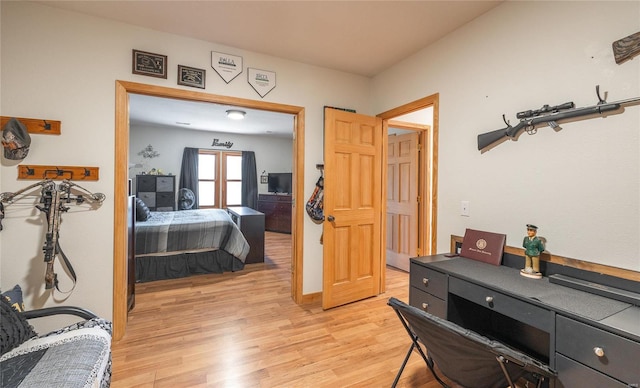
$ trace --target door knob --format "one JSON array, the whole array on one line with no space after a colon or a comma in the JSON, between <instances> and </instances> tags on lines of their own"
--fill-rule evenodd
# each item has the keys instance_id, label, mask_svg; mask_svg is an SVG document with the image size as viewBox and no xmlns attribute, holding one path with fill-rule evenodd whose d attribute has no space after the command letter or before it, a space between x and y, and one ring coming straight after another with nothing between
<instances>
[{"instance_id":1,"label":"door knob","mask_svg":"<svg viewBox=\"0 0 640 388\"><path fill-rule=\"evenodd\" d=\"M335 221L335 217L331 215L330 214L327 218L328 221L331 222Z\"/></svg>"}]
</instances>

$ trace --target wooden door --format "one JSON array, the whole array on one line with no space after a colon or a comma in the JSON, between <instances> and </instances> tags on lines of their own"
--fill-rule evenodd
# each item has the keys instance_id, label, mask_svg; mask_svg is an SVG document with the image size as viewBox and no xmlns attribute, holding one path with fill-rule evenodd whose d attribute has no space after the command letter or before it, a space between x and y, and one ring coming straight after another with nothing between
<instances>
[{"instance_id":1,"label":"wooden door","mask_svg":"<svg viewBox=\"0 0 640 388\"><path fill-rule=\"evenodd\" d=\"M390 265L408 272L410 263L409 258L417 256L419 246L418 241L418 155L419 135L416 131L402 135L392 135L388 137L387 179L386 250L386 264Z\"/></svg>"},{"instance_id":2,"label":"wooden door","mask_svg":"<svg viewBox=\"0 0 640 388\"><path fill-rule=\"evenodd\" d=\"M323 308L325 309L356 301L379 294L381 289L381 253L384 242L381 235L382 211L382 158L383 140L381 119L333 109L325 108L325 154L324 191L323 256Z\"/></svg>"}]
</instances>

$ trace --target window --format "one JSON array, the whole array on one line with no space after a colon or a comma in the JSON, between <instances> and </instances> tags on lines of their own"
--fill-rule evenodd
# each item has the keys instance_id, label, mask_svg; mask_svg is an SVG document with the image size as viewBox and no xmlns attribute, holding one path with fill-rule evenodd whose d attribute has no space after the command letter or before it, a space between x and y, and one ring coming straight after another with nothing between
<instances>
[{"instance_id":1,"label":"window","mask_svg":"<svg viewBox=\"0 0 640 388\"><path fill-rule=\"evenodd\" d=\"M242 156L240 152L201 150L199 152L198 171L199 189L199 208L225 208L231 206L241 206L242 168Z\"/></svg>"}]
</instances>

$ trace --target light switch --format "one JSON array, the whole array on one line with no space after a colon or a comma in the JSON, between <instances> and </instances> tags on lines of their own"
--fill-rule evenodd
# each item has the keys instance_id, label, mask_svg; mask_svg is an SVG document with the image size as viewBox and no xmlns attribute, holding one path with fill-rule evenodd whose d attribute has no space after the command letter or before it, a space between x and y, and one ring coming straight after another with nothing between
<instances>
[{"instance_id":1,"label":"light switch","mask_svg":"<svg viewBox=\"0 0 640 388\"><path fill-rule=\"evenodd\" d=\"M461 201L461 215L469 217L470 215L469 201Z\"/></svg>"}]
</instances>

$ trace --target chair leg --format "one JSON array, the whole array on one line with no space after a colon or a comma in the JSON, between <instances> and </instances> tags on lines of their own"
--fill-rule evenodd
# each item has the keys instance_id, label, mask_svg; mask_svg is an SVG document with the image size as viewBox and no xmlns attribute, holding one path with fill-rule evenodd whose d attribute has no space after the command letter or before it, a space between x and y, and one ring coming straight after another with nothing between
<instances>
[{"instance_id":1,"label":"chair leg","mask_svg":"<svg viewBox=\"0 0 640 388\"><path fill-rule=\"evenodd\" d=\"M496 356L497 361L498 361L507 381L508 382L510 387L513 388L515 387L511 377L506 368L506 364L508 361L502 356ZM536 388L541 388L542 384L544 380L544 376L539 375L535 373L533 373L533 377L535 377L537 381Z\"/></svg>"},{"instance_id":2,"label":"chair leg","mask_svg":"<svg viewBox=\"0 0 640 388\"><path fill-rule=\"evenodd\" d=\"M424 353L418 342L418 337L413 332L398 310L394 310L399 318L412 340L412 344L396 377L391 388L395 388L410 356L413 350L413 349L417 349L419 353L427 365L432 374L437 381L445 388L449 388L449 386L439 377L435 371L434 367L434 363L432 359Z\"/></svg>"},{"instance_id":3,"label":"chair leg","mask_svg":"<svg viewBox=\"0 0 640 388\"><path fill-rule=\"evenodd\" d=\"M545 380L544 376L539 375L534 373L534 377L537 379L537 383L536 387L539 388L541 387L544 380Z\"/></svg>"},{"instance_id":4,"label":"chair leg","mask_svg":"<svg viewBox=\"0 0 640 388\"><path fill-rule=\"evenodd\" d=\"M496 360L497 360L509 385L509 387L514 388L516 388L515 387L509 373L508 372L505 365L506 363L506 359L502 356L496 356Z\"/></svg>"},{"instance_id":5,"label":"chair leg","mask_svg":"<svg viewBox=\"0 0 640 388\"><path fill-rule=\"evenodd\" d=\"M410 348L406 355L402 364L396 376L392 385L392 388L396 387L402 373L411 355L413 350L415 347L415 343L412 343Z\"/></svg>"}]
</instances>

